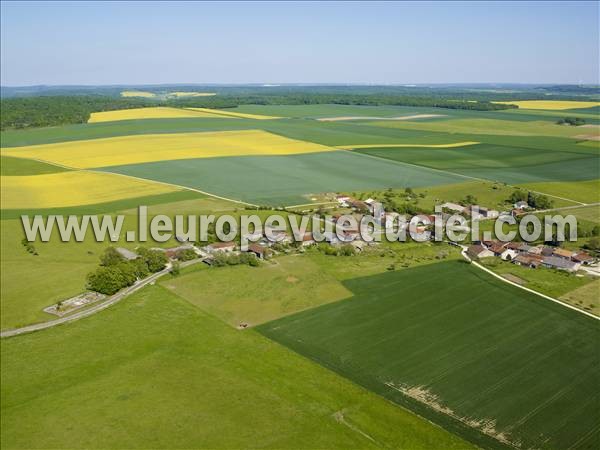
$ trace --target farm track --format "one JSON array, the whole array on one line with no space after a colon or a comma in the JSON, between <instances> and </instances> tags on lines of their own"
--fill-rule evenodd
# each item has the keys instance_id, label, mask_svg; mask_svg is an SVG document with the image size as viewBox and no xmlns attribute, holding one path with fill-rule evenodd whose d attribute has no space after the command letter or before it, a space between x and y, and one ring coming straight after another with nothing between
<instances>
[{"instance_id":1,"label":"farm track","mask_svg":"<svg viewBox=\"0 0 600 450\"><path fill-rule=\"evenodd\" d=\"M486 268L480 264L473 260L466 254L467 248L466 246L459 245L461 248L461 255L468 261L476 267L484 271L498 279L506 283L524 290L556 303L592 318L596 320L600 320L600 317L571 305L558 299L548 296L537 291L531 289L509 280L497 274L491 270Z\"/></svg>"},{"instance_id":2,"label":"farm track","mask_svg":"<svg viewBox=\"0 0 600 450\"><path fill-rule=\"evenodd\" d=\"M38 331L81 319L90 316L111 306L117 303L131 294L152 283L161 277L171 272L171 267L170 265L161 271L153 274L136 284L125 289L115 294L104 301L87 309L62 318L14 329L3 331L0 334L0 338L6 338ZM181 269L203 261L199 259L194 260L181 263Z\"/></svg>"}]
</instances>

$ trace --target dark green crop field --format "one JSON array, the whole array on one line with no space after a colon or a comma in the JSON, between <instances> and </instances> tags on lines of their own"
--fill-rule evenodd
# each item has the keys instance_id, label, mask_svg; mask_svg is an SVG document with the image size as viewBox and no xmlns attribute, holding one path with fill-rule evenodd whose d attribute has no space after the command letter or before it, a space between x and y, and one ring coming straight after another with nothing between
<instances>
[{"instance_id":1,"label":"dark green crop field","mask_svg":"<svg viewBox=\"0 0 600 450\"><path fill-rule=\"evenodd\" d=\"M309 203L311 193L361 190L391 187L417 187L462 182L463 178L453 175L399 163L391 163L384 160L344 151L280 156L251 156L181 160L108 167L101 170L194 188L214 194L255 204L286 205Z\"/></svg>"},{"instance_id":2,"label":"dark green crop field","mask_svg":"<svg viewBox=\"0 0 600 450\"><path fill-rule=\"evenodd\" d=\"M600 322L539 297L508 285L463 262L448 262L351 280L344 283L354 294L353 298L283 318L258 327L262 333L279 342L401 405L409 408L484 447L511 446L523 448L561 449L570 448L597 448L600 443L600 356L598 349Z\"/></svg>"},{"instance_id":3,"label":"dark green crop field","mask_svg":"<svg viewBox=\"0 0 600 450\"><path fill-rule=\"evenodd\" d=\"M593 148L581 147L564 151L485 143L457 148L380 148L360 149L355 151L365 154L395 161L405 162L465 175L513 184L541 181L565 181L597 179L600 175L600 157Z\"/></svg>"}]
</instances>

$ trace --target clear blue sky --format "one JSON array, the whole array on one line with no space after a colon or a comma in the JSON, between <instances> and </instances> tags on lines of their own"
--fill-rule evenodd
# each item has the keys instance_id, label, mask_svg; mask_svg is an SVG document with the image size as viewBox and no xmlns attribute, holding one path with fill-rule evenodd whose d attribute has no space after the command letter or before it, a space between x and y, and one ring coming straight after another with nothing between
<instances>
[{"instance_id":1,"label":"clear blue sky","mask_svg":"<svg viewBox=\"0 0 600 450\"><path fill-rule=\"evenodd\" d=\"M262 83L448 83L471 82L568 83L599 83L599 2L403 3L168 3L152 2L112 3L2 2L1 8L1 83L6 86L43 84Z\"/></svg>"}]
</instances>

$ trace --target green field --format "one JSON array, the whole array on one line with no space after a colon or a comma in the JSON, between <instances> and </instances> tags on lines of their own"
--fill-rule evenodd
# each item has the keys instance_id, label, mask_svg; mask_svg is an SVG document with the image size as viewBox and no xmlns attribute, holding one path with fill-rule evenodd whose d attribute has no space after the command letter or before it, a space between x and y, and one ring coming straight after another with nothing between
<instances>
[{"instance_id":1,"label":"green field","mask_svg":"<svg viewBox=\"0 0 600 450\"><path fill-rule=\"evenodd\" d=\"M565 196L571 199L586 203L596 203L600 202L600 179L595 179L595 180L572 182L556 182L534 183L530 183L522 185L524 188L558 196Z\"/></svg>"},{"instance_id":2,"label":"green field","mask_svg":"<svg viewBox=\"0 0 600 450\"><path fill-rule=\"evenodd\" d=\"M162 284L181 297L211 314L234 326L245 323L251 326L302 310L347 298L352 294L335 278L321 271L319 266L307 257L286 256L265 264L260 267L238 266L195 271L180 277L167 280Z\"/></svg>"},{"instance_id":3,"label":"green field","mask_svg":"<svg viewBox=\"0 0 600 450\"><path fill-rule=\"evenodd\" d=\"M392 164L380 159L344 151L281 156L252 156L182 160L108 167L101 170L194 188L228 198L257 204L286 205L310 203L310 194L330 192L406 186L419 187L457 182L462 180L459 176L403 164Z\"/></svg>"},{"instance_id":4,"label":"green field","mask_svg":"<svg viewBox=\"0 0 600 450\"><path fill-rule=\"evenodd\" d=\"M470 448L464 441L274 343L252 330L239 331L203 313L159 285L145 289L117 305L92 317L53 329L1 341L2 362L1 421L2 448L16 448L130 448L342 448Z\"/></svg>"},{"instance_id":5,"label":"green field","mask_svg":"<svg viewBox=\"0 0 600 450\"><path fill-rule=\"evenodd\" d=\"M597 351L600 328L597 321L501 282L470 265L460 262L447 262L346 281L345 286L355 294L353 298L286 317L258 327L262 333L383 396L424 416L486 448L500 446L500 441L524 448L593 448L600 438L600 391L596 388L600 382L600 356Z\"/></svg>"},{"instance_id":6,"label":"green field","mask_svg":"<svg viewBox=\"0 0 600 450\"><path fill-rule=\"evenodd\" d=\"M582 148L577 152L571 148L566 151L484 143L462 148L437 148L433 149L423 148L376 148L355 150L355 151L388 160L404 162L446 171L476 178L482 178L512 184L516 184L553 181L597 180L600 157L593 149Z\"/></svg>"},{"instance_id":7,"label":"green field","mask_svg":"<svg viewBox=\"0 0 600 450\"><path fill-rule=\"evenodd\" d=\"M62 172L68 170L68 169L57 166L33 160L11 157L2 155L0 158L0 175L5 176L12 176L33 175Z\"/></svg>"}]
</instances>

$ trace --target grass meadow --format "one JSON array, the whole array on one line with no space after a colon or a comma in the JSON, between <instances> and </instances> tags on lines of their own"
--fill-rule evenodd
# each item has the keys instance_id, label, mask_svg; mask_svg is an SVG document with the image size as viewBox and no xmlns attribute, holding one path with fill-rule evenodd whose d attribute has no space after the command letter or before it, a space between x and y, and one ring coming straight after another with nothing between
<instances>
[{"instance_id":1,"label":"grass meadow","mask_svg":"<svg viewBox=\"0 0 600 450\"><path fill-rule=\"evenodd\" d=\"M198 310L163 287L151 286L109 309L85 320L44 331L1 341L2 361L2 447L7 448L340 448L431 448L437 446L454 449L471 447L466 442L267 339L252 330L238 331Z\"/></svg>"}]
</instances>

